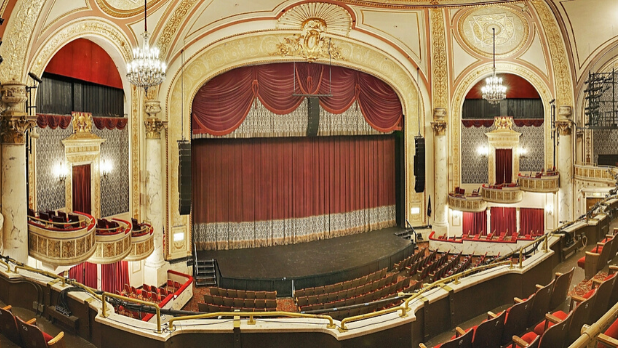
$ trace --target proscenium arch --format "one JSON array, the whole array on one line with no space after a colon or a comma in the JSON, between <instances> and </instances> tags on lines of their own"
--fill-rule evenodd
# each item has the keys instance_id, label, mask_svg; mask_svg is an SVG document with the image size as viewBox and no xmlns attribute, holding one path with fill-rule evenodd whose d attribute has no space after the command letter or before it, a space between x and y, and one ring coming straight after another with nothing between
<instances>
[{"instance_id":1,"label":"proscenium arch","mask_svg":"<svg viewBox=\"0 0 618 348\"><path fill-rule=\"evenodd\" d=\"M465 97L471 88L477 83L488 76L492 74L492 65L488 63L475 68L470 71L466 75L455 88L452 100L453 111L451 114L451 124L453 125L451 133L451 143L453 151L453 166L449 174L453 179L449 191L461 185L461 116ZM521 77L528 81L538 92L544 105L544 159L546 168L550 164L553 154L553 148L548 140L551 136L551 111L548 105L553 96L550 88L543 78L531 70L519 64L504 62L496 63L496 72L513 74Z\"/></svg>"},{"instance_id":2,"label":"proscenium arch","mask_svg":"<svg viewBox=\"0 0 618 348\"><path fill-rule=\"evenodd\" d=\"M184 127L184 139L190 139L190 108L193 98L201 87L212 78L226 71L243 66L269 63L286 62L303 60L303 57L289 57L278 54L277 45L292 34L290 32L241 34L241 35L217 42L213 45L204 47L187 60L182 78L179 63L173 64L174 74L167 86L164 109L168 119L167 142L168 159L167 188L169 206L168 231L171 226L184 226L183 231L190 237L191 229L188 218L178 215L178 152L177 141L181 139L181 123L177 116L182 114ZM412 72L403 68L401 63L394 57L369 45L345 37L332 37L333 44L340 49L343 59L332 63L368 73L379 78L392 87L400 98L404 115L407 115L404 123L406 174L406 191L405 206L407 219L413 223L424 223L424 214L414 220L409 210L411 203L418 203L422 208L425 195L414 193L413 159L414 151L414 136L419 134L417 114L419 109L424 116L425 108L421 109L419 105L419 97L422 93ZM424 133L424 117L420 119L421 128L420 132ZM329 64L328 59L318 59L318 63ZM184 78L184 95L181 82Z\"/></svg>"}]
</instances>

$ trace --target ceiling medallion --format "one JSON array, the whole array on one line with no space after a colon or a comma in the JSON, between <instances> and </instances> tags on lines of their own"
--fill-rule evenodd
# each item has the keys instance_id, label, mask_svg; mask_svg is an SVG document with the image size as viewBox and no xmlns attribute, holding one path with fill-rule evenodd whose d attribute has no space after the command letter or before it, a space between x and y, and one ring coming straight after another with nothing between
<instances>
[{"instance_id":1,"label":"ceiling medallion","mask_svg":"<svg viewBox=\"0 0 618 348\"><path fill-rule=\"evenodd\" d=\"M311 62L315 61L320 58L330 58L339 60L343 59L339 48L323 35L326 30L326 23L322 20L318 18L309 18L303 25L302 30L302 34L298 35L293 35L284 39L284 42L278 44L277 49L279 54L285 56L300 56Z\"/></svg>"}]
</instances>

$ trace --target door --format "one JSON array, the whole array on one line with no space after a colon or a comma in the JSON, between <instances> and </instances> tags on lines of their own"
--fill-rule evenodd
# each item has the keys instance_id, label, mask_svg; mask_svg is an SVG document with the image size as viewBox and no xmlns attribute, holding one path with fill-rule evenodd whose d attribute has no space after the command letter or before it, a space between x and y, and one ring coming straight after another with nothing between
<instances>
[{"instance_id":1,"label":"door","mask_svg":"<svg viewBox=\"0 0 618 348\"><path fill-rule=\"evenodd\" d=\"M86 165L72 166L72 193L73 211L91 214L91 164Z\"/></svg>"}]
</instances>

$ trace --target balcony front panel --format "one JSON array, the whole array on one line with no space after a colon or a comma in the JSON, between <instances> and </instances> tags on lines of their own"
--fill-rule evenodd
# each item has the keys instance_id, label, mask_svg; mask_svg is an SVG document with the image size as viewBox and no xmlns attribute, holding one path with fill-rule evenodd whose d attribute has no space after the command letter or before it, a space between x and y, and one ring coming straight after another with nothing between
<instances>
[{"instance_id":1,"label":"balcony front panel","mask_svg":"<svg viewBox=\"0 0 618 348\"><path fill-rule=\"evenodd\" d=\"M487 207L487 203L482 199L482 196L460 196L452 194L449 194L448 199L449 208L453 210L461 211L466 212L478 212L485 211Z\"/></svg>"},{"instance_id":2,"label":"balcony front panel","mask_svg":"<svg viewBox=\"0 0 618 348\"><path fill-rule=\"evenodd\" d=\"M127 261L137 261L145 259L154 251L154 236L152 227L149 224L143 223L139 230L133 230L131 234L131 250L129 254L125 259Z\"/></svg>"},{"instance_id":3,"label":"balcony front panel","mask_svg":"<svg viewBox=\"0 0 618 348\"><path fill-rule=\"evenodd\" d=\"M523 192L517 187L508 187L498 188L482 187L481 193L483 200L489 202L505 204L512 204L520 202L523 198Z\"/></svg>"},{"instance_id":4,"label":"balcony front panel","mask_svg":"<svg viewBox=\"0 0 618 348\"><path fill-rule=\"evenodd\" d=\"M96 229L97 231L95 239L96 243L96 251L93 256L89 259L89 262L100 264L108 264L117 262L127 257L132 250L131 241L131 224L126 221L118 219L112 219L120 224L120 227L116 229Z\"/></svg>"},{"instance_id":5,"label":"balcony front panel","mask_svg":"<svg viewBox=\"0 0 618 348\"><path fill-rule=\"evenodd\" d=\"M554 193L559 191L559 175L553 175L549 176L543 176L539 177L523 176L518 177L518 184L521 190L528 192L550 193Z\"/></svg>"}]
</instances>

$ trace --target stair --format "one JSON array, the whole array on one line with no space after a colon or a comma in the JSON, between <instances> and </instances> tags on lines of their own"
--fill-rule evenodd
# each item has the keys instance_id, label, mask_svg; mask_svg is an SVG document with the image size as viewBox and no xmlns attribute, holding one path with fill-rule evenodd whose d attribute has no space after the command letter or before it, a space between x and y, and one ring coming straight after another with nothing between
<instances>
[{"instance_id":1,"label":"stair","mask_svg":"<svg viewBox=\"0 0 618 348\"><path fill-rule=\"evenodd\" d=\"M196 279L195 286L217 286L216 269L216 260L212 259L210 260L198 260L196 266Z\"/></svg>"},{"instance_id":2,"label":"stair","mask_svg":"<svg viewBox=\"0 0 618 348\"><path fill-rule=\"evenodd\" d=\"M413 234L412 230L405 230L400 232L394 233L395 235L404 239L410 240L411 238L412 232Z\"/></svg>"}]
</instances>

